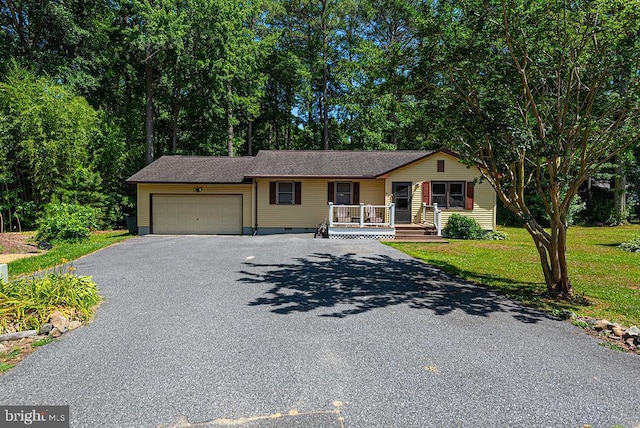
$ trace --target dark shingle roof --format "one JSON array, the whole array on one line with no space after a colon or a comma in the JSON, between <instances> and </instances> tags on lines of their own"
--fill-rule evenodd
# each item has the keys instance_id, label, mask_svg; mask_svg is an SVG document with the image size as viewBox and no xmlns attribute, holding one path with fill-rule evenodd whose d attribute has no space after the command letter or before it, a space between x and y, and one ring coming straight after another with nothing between
<instances>
[{"instance_id":1,"label":"dark shingle roof","mask_svg":"<svg viewBox=\"0 0 640 428\"><path fill-rule=\"evenodd\" d=\"M163 156L141 170L125 181L129 183L238 183L243 182L248 168L255 158L250 157L208 157L194 156Z\"/></svg>"},{"instance_id":2,"label":"dark shingle roof","mask_svg":"<svg viewBox=\"0 0 640 428\"><path fill-rule=\"evenodd\" d=\"M273 177L308 178L312 177L335 178L375 178L435 153L428 151L292 151L262 150L254 157L214 157L192 156L164 156L144 168L125 181L131 183L241 183L255 177Z\"/></svg>"},{"instance_id":3,"label":"dark shingle roof","mask_svg":"<svg viewBox=\"0 0 640 428\"><path fill-rule=\"evenodd\" d=\"M260 151L246 173L247 177L363 177L376 177L427 156L433 152L425 151Z\"/></svg>"}]
</instances>

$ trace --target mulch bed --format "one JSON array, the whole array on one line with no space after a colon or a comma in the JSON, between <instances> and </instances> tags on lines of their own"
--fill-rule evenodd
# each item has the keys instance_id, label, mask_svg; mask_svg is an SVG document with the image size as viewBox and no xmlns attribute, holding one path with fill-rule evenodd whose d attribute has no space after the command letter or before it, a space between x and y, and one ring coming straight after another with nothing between
<instances>
[{"instance_id":1,"label":"mulch bed","mask_svg":"<svg viewBox=\"0 0 640 428\"><path fill-rule=\"evenodd\" d=\"M38 253L37 243L33 239L36 233L32 232L7 232L3 233L0 233L0 254L15 254L34 253Z\"/></svg>"}]
</instances>

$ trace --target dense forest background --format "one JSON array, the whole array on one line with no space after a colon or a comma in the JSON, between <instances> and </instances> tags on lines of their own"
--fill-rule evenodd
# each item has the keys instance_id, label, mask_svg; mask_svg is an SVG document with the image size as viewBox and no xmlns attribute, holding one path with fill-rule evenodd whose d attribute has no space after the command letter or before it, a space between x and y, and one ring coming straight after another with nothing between
<instances>
[{"instance_id":1,"label":"dense forest background","mask_svg":"<svg viewBox=\"0 0 640 428\"><path fill-rule=\"evenodd\" d=\"M48 203L61 202L93 206L101 212L101 226L123 225L124 217L134 213L134 188L123 181L148 163L165 154L236 156L251 155L262 149L375 150L433 149L448 145L451 136L441 94L447 65L443 35L437 2L410 0L274 0L256 1L206 0L0 0L0 223L4 231L33 227ZM630 218L640 185L640 148L636 142L590 178L575 202L576 221L595 223L620 222ZM456 53L471 61L485 61L484 53L456 46ZM517 223L518 219L503 211L501 221Z\"/></svg>"}]
</instances>

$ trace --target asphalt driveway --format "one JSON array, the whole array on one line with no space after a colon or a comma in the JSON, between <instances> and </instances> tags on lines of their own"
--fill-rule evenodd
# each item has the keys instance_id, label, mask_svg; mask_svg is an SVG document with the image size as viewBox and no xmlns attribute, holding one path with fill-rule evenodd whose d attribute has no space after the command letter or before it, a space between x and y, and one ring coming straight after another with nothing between
<instances>
[{"instance_id":1,"label":"asphalt driveway","mask_svg":"<svg viewBox=\"0 0 640 428\"><path fill-rule=\"evenodd\" d=\"M640 357L604 348L571 324L554 320L479 288L456 280L377 242L314 240L304 236L238 237L171 237L150 236L133 239L76 261L77 273L92 275L106 299L92 324L75 331L27 357L19 366L0 378L0 404L55 405L70 404L73 427L102 427L210 426L425 427L467 426L578 427L640 426Z\"/></svg>"}]
</instances>

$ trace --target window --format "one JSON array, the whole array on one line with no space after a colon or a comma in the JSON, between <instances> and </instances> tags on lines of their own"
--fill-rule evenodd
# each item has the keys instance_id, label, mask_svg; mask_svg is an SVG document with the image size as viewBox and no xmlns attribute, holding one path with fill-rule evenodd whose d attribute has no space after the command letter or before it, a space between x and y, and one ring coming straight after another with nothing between
<instances>
[{"instance_id":1,"label":"window","mask_svg":"<svg viewBox=\"0 0 640 428\"><path fill-rule=\"evenodd\" d=\"M279 182L273 181L269 183L269 205L302 205L302 182L297 182L285 181Z\"/></svg>"},{"instance_id":2,"label":"window","mask_svg":"<svg viewBox=\"0 0 640 428\"><path fill-rule=\"evenodd\" d=\"M443 160L437 160L437 172L445 172L445 161Z\"/></svg>"},{"instance_id":3,"label":"window","mask_svg":"<svg viewBox=\"0 0 640 428\"><path fill-rule=\"evenodd\" d=\"M287 204L291 205L294 204L294 186L293 182L277 182L277 204Z\"/></svg>"},{"instance_id":4,"label":"window","mask_svg":"<svg viewBox=\"0 0 640 428\"><path fill-rule=\"evenodd\" d=\"M451 209L461 209L465 208L465 182L432 182L432 190L431 203L437 203L439 207Z\"/></svg>"},{"instance_id":5,"label":"window","mask_svg":"<svg viewBox=\"0 0 640 428\"><path fill-rule=\"evenodd\" d=\"M335 203L338 205L348 205L352 204L352 182L336 182L336 192Z\"/></svg>"}]
</instances>

